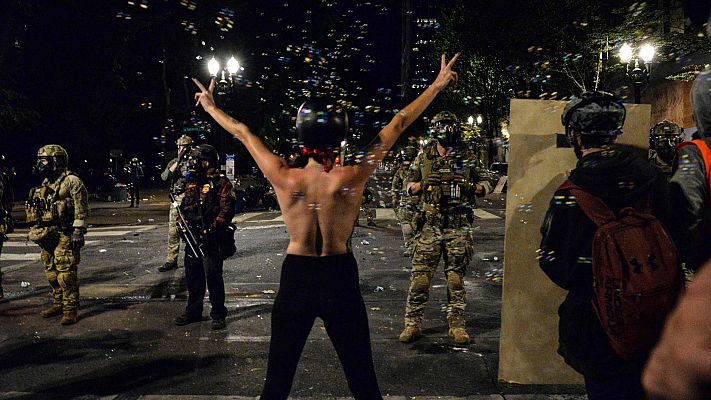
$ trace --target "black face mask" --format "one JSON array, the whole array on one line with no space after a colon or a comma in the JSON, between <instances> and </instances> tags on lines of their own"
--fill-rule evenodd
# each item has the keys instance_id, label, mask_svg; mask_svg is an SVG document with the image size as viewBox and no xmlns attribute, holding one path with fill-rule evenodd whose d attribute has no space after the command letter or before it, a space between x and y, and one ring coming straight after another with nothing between
<instances>
[{"instance_id":1,"label":"black face mask","mask_svg":"<svg viewBox=\"0 0 711 400\"><path fill-rule=\"evenodd\" d=\"M45 165L42 158L39 158L36 163L33 167L33 174L42 177L50 177L53 172L53 163L52 159L47 159L48 163Z\"/></svg>"}]
</instances>

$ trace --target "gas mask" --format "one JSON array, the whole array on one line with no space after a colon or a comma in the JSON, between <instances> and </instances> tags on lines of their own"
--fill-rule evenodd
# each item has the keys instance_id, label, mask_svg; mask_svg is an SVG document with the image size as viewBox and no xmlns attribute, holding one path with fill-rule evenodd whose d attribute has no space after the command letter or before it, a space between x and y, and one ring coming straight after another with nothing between
<instances>
[{"instance_id":1,"label":"gas mask","mask_svg":"<svg viewBox=\"0 0 711 400\"><path fill-rule=\"evenodd\" d=\"M39 157L36 163L33 167L33 174L44 178L49 177L53 174L54 170L54 160L50 157ZM43 161L47 161L46 165Z\"/></svg>"},{"instance_id":2,"label":"gas mask","mask_svg":"<svg viewBox=\"0 0 711 400\"><path fill-rule=\"evenodd\" d=\"M458 125L454 123L447 121L442 121L434 124L431 128L432 136L437 139L440 145L446 148L454 147L458 146L461 142L461 132Z\"/></svg>"}]
</instances>

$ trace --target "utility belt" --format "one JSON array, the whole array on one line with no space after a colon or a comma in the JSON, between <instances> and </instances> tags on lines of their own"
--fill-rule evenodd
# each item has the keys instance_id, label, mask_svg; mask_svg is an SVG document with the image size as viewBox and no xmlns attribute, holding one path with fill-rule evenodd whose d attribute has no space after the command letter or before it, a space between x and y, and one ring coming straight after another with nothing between
<instances>
[{"instance_id":1,"label":"utility belt","mask_svg":"<svg viewBox=\"0 0 711 400\"><path fill-rule=\"evenodd\" d=\"M433 208L422 213L422 219L426 224L444 229L455 229L467 226L472 222L472 214L470 209L462 208L457 208L444 212L432 207Z\"/></svg>"}]
</instances>

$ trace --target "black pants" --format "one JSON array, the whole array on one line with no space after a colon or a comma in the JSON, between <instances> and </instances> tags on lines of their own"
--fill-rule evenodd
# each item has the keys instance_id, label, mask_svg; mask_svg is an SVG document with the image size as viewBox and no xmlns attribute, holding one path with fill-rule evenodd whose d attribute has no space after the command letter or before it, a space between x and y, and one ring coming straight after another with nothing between
<instances>
[{"instance_id":1,"label":"black pants","mask_svg":"<svg viewBox=\"0 0 711 400\"><path fill-rule=\"evenodd\" d=\"M639 400L643 398L643 390L641 384L641 370L639 373L629 374L605 378L595 378L584 375L587 395L589 400Z\"/></svg>"},{"instance_id":2,"label":"black pants","mask_svg":"<svg viewBox=\"0 0 711 400\"><path fill-rule=\"evenodd\" d=\"M366 309L359 288L357 265L352 253L323 257L314 257L287 255L283 264L279 290L274 303L272 314L272 329L266 382L260 398L264 400L286 399L290 392L298 362L308 336L316 317L320 317L340 359L351 392L356 399L382 399L374 370Z\"/></svg>"},{"instance_id":3,"label":"black pants","mask_svg":"<svg viewBox=\"0 0 711 400\"><path fill-rule=\"evenodd\" d=\"M211 305L211 310L210 315L212 319L224 319L227 314L227 310L225 306L225 293L223 277L223 261L215 249L208 246L203 246L205 257L195 257L189 249L186 249L184 261L185 267L186 282L188 291L188 301L185 312L189 317L198 317L202 315L206 285L209 292L209 298Z\"/></svg>"}]
</instances>

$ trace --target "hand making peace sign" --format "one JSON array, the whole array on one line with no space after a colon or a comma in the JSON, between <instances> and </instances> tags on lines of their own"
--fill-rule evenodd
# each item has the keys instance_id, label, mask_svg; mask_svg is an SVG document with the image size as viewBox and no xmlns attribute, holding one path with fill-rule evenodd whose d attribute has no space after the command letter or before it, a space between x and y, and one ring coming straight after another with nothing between
<instances>
[{"instance_id":1,"label":"hand making peace sign","mask_svg":"<svg viewBox=\"0 0 711 400\"><path fill-rule=\"evenodd\" d=\"M213 93L215 86L215 81L213 77L210 82L208 90L202 83L195 78L191 78L201 91L197 93L196 92L194 97L196 101L196 106L201 105L207 112L211 108L215 107L215 101L214 103Z\"/></svg>"},{"instance_id":2,"label":"hand making peace sign","mask_svg":"<svg viewBox=\"0 0 711 400\"><path fill-rule=\"evenodd\" d=\"M440 90L444 89L452 82L456 83L458 79L458 73L451 70L455 63L459 57L461 53L456 53L452 59L447 64L446 59L444 53L441 58L441 68L439 73L432 85L436 88Z\"/></svg>"}]
</instances>

